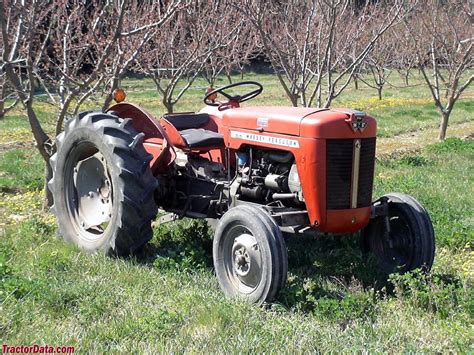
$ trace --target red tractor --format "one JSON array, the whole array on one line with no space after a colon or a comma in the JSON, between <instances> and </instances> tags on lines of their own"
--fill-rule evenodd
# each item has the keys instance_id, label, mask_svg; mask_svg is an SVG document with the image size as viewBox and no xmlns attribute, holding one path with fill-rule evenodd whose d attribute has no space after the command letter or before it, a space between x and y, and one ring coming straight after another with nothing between
<instances>
[{"instance_id":1,"label":"red tractor","mask_svg":"<svg viewBox=\"0 0 474 355\"><path fill-rule=\"evenodd\" d=\"M258 82L241 82L208 92L203 100L207 106L198 113L190 112L167 114L157 119L136 105L120 102L109 108L107 112L84 112L66 122L65 131L57 137L57 151L50 160L54 173L49 185L54 197L54 211L57 217L60 233L64 239L92 252L100 251L121 255L130 254L145 244L152 236L152 223L159 209L167 213L159 218L158 224L185 217L213 220L216 226L213 244L213 259L218 281L225 294L259 303L273 300L286 282L287 268L287 252L282 232L300 233L310 229L319 233L342 234L362 232L364 244L377 257L380 269L386 272L404 272L418 268L429 270L433 264L435 244L433 227L426 210L412 197L399 193L390 193L372 203L376 141L376 120L362 112L346 109L275 107L241 107L241 103L256 97L264 90ZM217 93L226 98L225 102L216 101ZM247 92L235 94L236 89Z\"/></svg>"}]
</instances>

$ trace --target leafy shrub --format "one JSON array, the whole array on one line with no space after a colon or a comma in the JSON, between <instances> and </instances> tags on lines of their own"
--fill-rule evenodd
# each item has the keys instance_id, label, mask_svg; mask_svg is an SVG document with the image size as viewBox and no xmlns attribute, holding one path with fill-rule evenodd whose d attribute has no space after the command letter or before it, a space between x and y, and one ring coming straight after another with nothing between
<instances>
[{"instance_id":1,"label":"leafy shrub","mask_svg":"<svg viewBox=\"0 0 474 355\"><path fill-rule=\"evenodd\" d=\"M336 322L346 322L351 320L371 318L375 316L376 310L376 299L372 297L370 292L366 292L342 290L337 288L336 278L326 278L319 275L312 275L314 277L302 278L292 274L289 277L287 286L282 292L280 299L287 305L292 306L295 310L303 312L309 312L321 319L327 319ZM354 279L352 283L357 283Z\"/></svg>"}]
</instances>

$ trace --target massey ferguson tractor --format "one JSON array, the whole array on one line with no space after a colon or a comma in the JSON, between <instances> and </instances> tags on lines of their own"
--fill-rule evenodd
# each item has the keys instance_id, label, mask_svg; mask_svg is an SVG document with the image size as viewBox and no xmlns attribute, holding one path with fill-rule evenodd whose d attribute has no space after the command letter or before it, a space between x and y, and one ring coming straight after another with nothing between
<instances>
[{"instance_id":1,"label":"massey ferguson tractor","mask_svg":"<svg viewBox=\"0 0 474 355\"><path fill-rule=\"evenodd\" d=\"M241 106L245 102L258 96L264 90L259 83L248 81L233 84L208 92L203 100L207 106L197 113L189 112L166 114L158 119L136 105L123 102L123 92L119 92L117 103L104 112L84 112L66 122L65 129L56 139L57 150L50 160L54 173L49 185L54 197L53 211L57 217L59 232L65 239L88 251L120 255L131 254L152 238L152 223L160 209L158 224L185 217L211 220L216 227L213 242L213 260L219 284L226 295L257 303L273 301L286 281L288 265L285 241L282 235L313 230L321 235L361 233L364 246L376 256L380 270L387 272L405 272L418 268L429 271L433 263L435 244L433 227L427 212L414 198L401 193L390 193L372 202L376 140L376 120L363 112L347 109ZM225 99L217 102L217 94Z\"/></svg>"}]
</instances>

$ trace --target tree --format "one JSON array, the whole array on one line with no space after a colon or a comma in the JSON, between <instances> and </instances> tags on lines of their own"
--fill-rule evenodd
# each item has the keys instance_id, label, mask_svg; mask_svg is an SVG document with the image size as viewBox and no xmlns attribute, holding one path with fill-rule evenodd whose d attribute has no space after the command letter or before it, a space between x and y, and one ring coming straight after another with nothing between
<instances>
[{"instance_id":1,"label":"tree","mask_svg":"<svg viewBox=\"0 0 474 355\"><path fill-rule=\"evenodd\" d=\"M110 74L120 76L129 63L121 48L125 40L137 36L147 38L147 33L162 25L176 9L180 1L176 0L168 3L163 12L149 12L152 5L142 5L138 2L123 0L104 3L100 1L86 2L78 0L58 3L45 0L8 0L0 3L0 24L2 35L2 56L1 67L25 109L38 150L45 161L45 205L52 205L52 197L47 188L46 182L51 178L52 173L49 163L49 159L55 149L53 139L46 134L38 119L35 105L35 81L40 83L51 103L57 107L56 134L60 133L66 114L77 113L81 104L97 90L108 78ZM143 17L135 21L127 21L127 13L139 14ZM135 50L142 50L138 45Z\"/></svg>"},{"instance_id":2,"label":"tree","mask_svg":"<svg viewBox=\"0 0 474 355\"><path fill-rule=\"evenodd\" d=\"M377 90L379 100L381 100L383 89L388 80L388 79L392 72L395 60L394 54L396 50L393 32L397 31L394 26L392 29L384 33L374 45L372 50L366 59L363 66L369 74L369 78L365 78L359 75L359 80L370 87Z\"/></svg>"},{"instance_id":3,"label":"tree","mask_svg":"<svg viewBox=\"0 0 474 355\"><path fill-rule=\"evenodd\" d=\"M154 81L156 88L162 99L162 103L169 113L173 112L174 107L205 67L212 68L209 72L209 81L214 81L222 67L222 57L214 56L218 50L226 48L239 24L233 24L234 21L228 21L227 2L209 1L210 2L193 2L177 14L174 20L164 25L147 44L145 48L135 62L135 69L149 77ZM216 17L216 12L223 15Z\"/></svg>"},{"instance_id":4,"label":"tree","mask_svg":"<svg viewBox=\"0 0 474 355\"><path fill-rule=\"evenodd\" d=\"M404 30L402 23L402 27L397 26L396 30L391 31L392 41L394 42L393 63L393 67L399 74L403 79L406 87L410 86L409 78L411 73L414 68L415 70L417 66L416 63L416 50L414 42L412 39L410 34Z\"/></svg>"},{"instance_id":5,"label":"tree","mask_svg":"<svg viewBox=\"0 0 474 355\"><path fill-rule=\"evenodd\" d=\"M231 75L233 71L238 71L241 80L244 80L244 75L245 67L249 65L251 59L256 57L261 53L259 49L258 38L257 34L254 28L246 23L246 21L242 21L241 25L235 35L235 39L230 44L227 48L228 50L228 57L229 59L225 64L224 70L229 82L232 83ZM238 16L239 12L234 12L234 16Z\"/></svg>"},{"instance_id":6,"label":"tree","mask_svg":"<svg viewBox=\"0 0 474 355\"><path fill-rule=\"evenodd\" d=\"M416 63L423 76L424 82L429 88L434 103L441 115L441 120L438 139L445 140L450 115L457 101L461 95L474 80L474 75L468 72L473 66L472 50L474 40L471 21L473 15L469 1L461 0L455 0L441 3L425 0L419 3L414 14L405 21L406 30L412 41L416 54Z\"/></svg>"},{"instance_id":7,"label":"tree","mask_svg":"<svg viewBox=\"0 0 474 355\"><path fill-rule=\"evenodd\" d=\"M2 35L2 56L1 67L24 107L38 150L45 162L45 172L47 177L51 177L51 169L49 165L49 158L52 152L52 142L41 125L33 105L35 90L35 70L39 64L49 39L49 30L45 30L45 25L52 15L54 7L47 2L33 1L28 3L24 0L18 1L13 0L9 2L0 2L0 24ZM52 196L47 190L45 181L46 201L49 205L52 201Z\"/></svg>"},{"instance_id":8,"label":"tree","mask_svg":"<svg viewBox=\"0 0 474 355\"><path fill-rule=\"evenodd\" d=\"M123 26L124 30L123 34L117 44L117 48L114 59L106 62L105 67L106 76L108 79L105 89L109 89L103 104L103 110L107 109L113 98L113 92L119 87L121 79L130 71L138 57L145 47L157 34L165 23L173 18L177 12L186 6L186 2L179 0L168 1L167 6L163 6L162 2L157 1L141 4L141 2L134 3L133 8L129 9L128 14L124 19Z\"/></svg>"},{"instance_id":9,"label":"tree","mask_svg":"<svg viewBox=\"0 0 474 355\"><path fill-rule=\"evenodd\" d=\"M402 0L393 1L391 5L378 4L368 5L357 11L351 6L349 0L315 0L311 1L295 0L284 2L273 2L263 5L260 1L246 0L240 9L257 30L263 49L271 64L285 92L293 105L328 107L334 99L342 93L378 40L400 17L404 9ZM370 24L380 17L384 17L385 21L372 29L371 36L362 36L369 28ZM348 55L356 46L357 52Z\"/></svg>"},{"instance_id":10,"label":"tree","mask_svg":"<svg viewBox=\"0 0 474 355\"><path fill-rule=\"evenodd\" d=\"M18 104L18 99L13 91L9 86L5 73L0 73L0 119L2 118L11 110ZM6 105L7 100L14 100L10 104Z\"/></svg>"},{"instance_id":11,"label":"tree","mask_svg":"<svg viewBox=\"0 0 474 355\"><path fill-rule=\"evenodd\" d=\"M257 47L256 34L254 28L241 19L239 21L235 21L239 14L233 7L227 5L223 16L219 17L218 27L213 30L219 32L227 32L227 34L223 39L223 45L219 46L207 60L203 68L202 74L212 88L214 87L217 77L223 73L227 76L229 83L232 83L231 73L237 70L243 80L244 69L249 63L250 58L258 51Z\"/></svg>"}]
</instances>

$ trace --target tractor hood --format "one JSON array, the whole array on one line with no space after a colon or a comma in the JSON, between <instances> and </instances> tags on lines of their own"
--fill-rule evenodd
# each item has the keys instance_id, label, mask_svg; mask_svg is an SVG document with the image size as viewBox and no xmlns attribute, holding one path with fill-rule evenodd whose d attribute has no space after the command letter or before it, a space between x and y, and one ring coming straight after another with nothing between
<instances>
[{"instance_id":1,"label":"tractor hood","mask_svg":"<svg viewBox=\"0 0 474 355\"><path fill-rule=\"evenodd\" d=\"M253 130L260 132L278 133L282 134L312 138L319 138L364 137L375 136L376 130L376 123L374 119L362 112L346 109L303 108L293 107L241 107L229 109L223 112L222 116L223 120L223 125L228 127ZM354 129L352 125L359 123L363 125L363 129Z\"/></svg>"}]
</instances>

